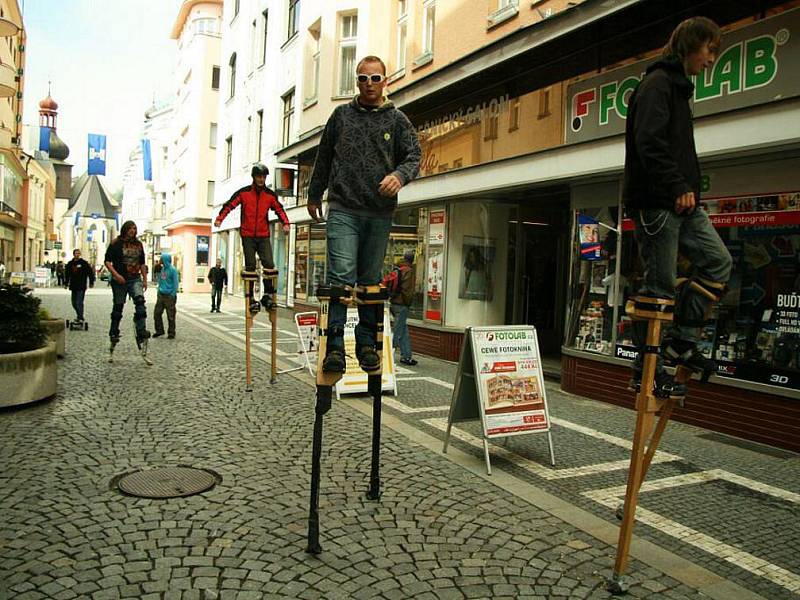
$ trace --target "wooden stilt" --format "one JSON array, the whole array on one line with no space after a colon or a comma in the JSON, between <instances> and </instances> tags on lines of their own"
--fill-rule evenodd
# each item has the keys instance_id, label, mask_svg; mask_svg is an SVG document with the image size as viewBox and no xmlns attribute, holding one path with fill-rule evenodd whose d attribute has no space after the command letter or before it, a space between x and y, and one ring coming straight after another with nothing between
<instances>
[{"instance_id":1,"label":"wooden stilt","mask_svg":"<svg viewBox=\"0 0 800 600\"><path fill-rule=\"evenodd\" d=\"M244 287L245 315L245 355L246 377L246 384L245 391L252 392L251 346L251 332L253 321L253 314L251 310L251 306L253 301L254 285L258 275L255 272L243 271L241 275Z\"/></svg>"},{"instance_id":2,"label":"wooden stilt","mask_svg":"<svg viewBox=\"0 0 800 600\"><path fill-rule=\"evenodd\" d=\"M274 385L277 381L277 331L277 289L278 269L263 269L263 279L265 283L265 293L269 293L271 297L271 308L269 311L269 318L271 325L271 372L270 383Z\"/></svg>"}]
</instances>

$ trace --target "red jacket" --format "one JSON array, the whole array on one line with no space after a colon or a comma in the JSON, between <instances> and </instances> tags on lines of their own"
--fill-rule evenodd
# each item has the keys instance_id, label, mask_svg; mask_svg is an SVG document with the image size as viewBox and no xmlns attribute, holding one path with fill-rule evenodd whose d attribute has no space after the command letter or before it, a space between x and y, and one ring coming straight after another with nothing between
<instances>
[{"instance_id":1,"label":"red jacket","mask_svg":"<svg viewBox=\"0 0 800 600\"><path fill-rule=\"evenodd\" d=\"M237 190L221 208L218 217L220 221L224 220L231 211L242 204L240 231L241 237L270 237L268 215L270 208L274 211L284 225L289 225L289 220L275 193L267 187L258 190L252 184Z\"/></svg>"}]
</instances>

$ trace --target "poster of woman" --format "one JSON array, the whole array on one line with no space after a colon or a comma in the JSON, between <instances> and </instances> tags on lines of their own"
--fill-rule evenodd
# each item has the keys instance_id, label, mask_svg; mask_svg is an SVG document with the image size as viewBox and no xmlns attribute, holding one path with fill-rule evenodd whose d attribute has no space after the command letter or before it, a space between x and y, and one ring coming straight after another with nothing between
<instances>
[{"instance_id":1,"label":"poster of woman","mask_svg":"<svg viewBox=\"0 0 800 600\"><path fill-rule=\"evenodd\" d=\"M462 248L463 263L461 271L459 287L459 298L466 299L491 301L493 296L493 286L492 277L493 265L496 252L495 240L472 236L464 236Z\"/></svg>"}]
</instances>

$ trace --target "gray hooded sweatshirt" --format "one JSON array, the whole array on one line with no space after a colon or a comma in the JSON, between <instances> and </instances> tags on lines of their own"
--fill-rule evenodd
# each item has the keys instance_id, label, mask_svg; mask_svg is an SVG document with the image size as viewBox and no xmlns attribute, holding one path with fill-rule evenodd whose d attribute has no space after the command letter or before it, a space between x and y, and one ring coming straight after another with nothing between
<instances>
[{"instance_id":1,"label":"gray hooded sweatshirt","mask_svg":"<svg viewBox=\"0 0 800 600\"><path fill-rule=\"evenodd\" d=\"M323 191L327 188L330 209L362 216L391 216L397 204L397 198L379 195L379 186L385 175L394 174L404 186L418 175L421 152L416 133L408 118L388 100L376 108L363 107L355 97L351 102L337 107L328 120L322 135L309 187L309 204L321 204Z\"/></svg>"}]
</instances>

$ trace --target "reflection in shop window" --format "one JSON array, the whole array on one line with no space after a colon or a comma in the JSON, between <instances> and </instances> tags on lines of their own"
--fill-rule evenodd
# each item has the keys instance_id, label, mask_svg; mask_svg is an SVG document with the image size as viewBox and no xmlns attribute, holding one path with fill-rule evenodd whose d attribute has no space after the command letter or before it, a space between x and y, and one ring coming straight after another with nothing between
<instances>
[{"instance_id":1,"label":"reflection in shop window","mask_svg":"<svg viewBox=\"0 0 800 600\"><path fill-rule=\"evenodd\" d=\"M318 302L316 295L316 291L318 287L324 285L326 276L326 229L325 225L311 225L308 258L308 279L307 298L309 301Z\"/></svg>"},{"instance_id":2,"label":"reflection in shop window","mask_svg":"<svg viewBox=\"0 0 800 600\"><path fill-rule=\"evenodd\" d=\"M301 300L307 300L308 262L309 238L309 226L299 226L297 229L295 252L295 267L294 298Z\"/></svg>"},{"instance_id":3,"label":"reflection in shop window","mask_svg":"<svg viewBox=\"0 0 800 600\"><path fill-rule=\"evenodd\" d=\"M425 234L427 219L427 209L423 208L397 210L395 214L384 266L384 274L388 273L394 265L398 265L402 262L407 251L414 251L415 257L412 272L413 282L413 299L409 311L409 318L422 320L423 316L423 288L425 269L423 258L425 254Z\"/></svg>"}]
</instances>

